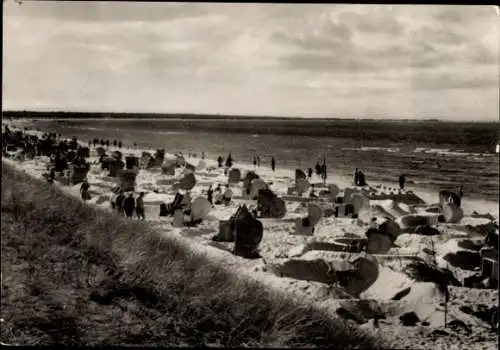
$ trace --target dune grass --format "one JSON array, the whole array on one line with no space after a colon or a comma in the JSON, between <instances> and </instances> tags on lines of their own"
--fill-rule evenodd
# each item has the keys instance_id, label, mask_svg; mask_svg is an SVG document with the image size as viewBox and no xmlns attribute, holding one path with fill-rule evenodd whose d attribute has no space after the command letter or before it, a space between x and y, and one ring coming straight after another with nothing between
<instances>
[{"instance_id":1,"label":"dune grass","mask_svg":"<svg viewBox=\"0 0 500 350\"><path fill-rule=\"evenodd\" d=\"M162 237L145 223L125 220L114 215L82 204L79 200L69 197L53 186L33 178L3 163L1 202L2 236L1 267L2 278L1 323L1 341L8 344L25 345L92 345L135 344L155 346L204 346L292 347L375 348L381 345L377 341L338 319L333 319L311 305L300 305L265 288L259 283L247 281L212 263L204 255L196 255L176 240Z\"/></svg>"}]
</instances>

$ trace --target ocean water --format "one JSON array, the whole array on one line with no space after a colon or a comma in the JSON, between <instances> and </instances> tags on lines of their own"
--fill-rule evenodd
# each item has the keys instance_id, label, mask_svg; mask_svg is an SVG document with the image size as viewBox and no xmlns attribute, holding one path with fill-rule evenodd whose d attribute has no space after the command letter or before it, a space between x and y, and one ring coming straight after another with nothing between
<instances>
[{"instance_id":1,"label":"ocean water","mask_svg":"<svg viewBox=\"0 0 500 350\"><path fill-rule=\"evenodd\" d=\"M498 155L495 151L498 140L498 123L451 123L431 121L419 122L347 120L311 120L218 119L172 118L168 119L119 119L37 120L33 122L34 127L87 141L95 137L112 140L122 140L124 145L131 146L135 142L139 148L164 148L168 152L195 153L199 156L203 150L208 157L215 158L219 155L225 157L230 153L237 162L251 163L254 155L260 155L262 165L269 166L271 157L276 159L277 167L306 169L325 159L327 163L329 180L334 182L335 175L351 176L356 166L365 172L367 182L373 181L392 182L396 185L400 173L406 174L408 188L414 187L433 190L444 189L456 189L463 184L466 197L498 202L499 193L499 170Z\"/></svg>"}]
</instances>

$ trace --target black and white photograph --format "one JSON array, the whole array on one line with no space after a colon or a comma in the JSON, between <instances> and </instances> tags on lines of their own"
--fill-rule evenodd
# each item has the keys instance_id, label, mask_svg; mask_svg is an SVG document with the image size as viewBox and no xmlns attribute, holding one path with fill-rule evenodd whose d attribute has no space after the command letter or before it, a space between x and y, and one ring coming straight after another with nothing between
<instances>
[{"instance_id":1,"label":"black and white photograph","mask_svg":"<svg viewBox=\"0 0 500 350\"><path fill-rule=\"evenodd\" d=\"M124 346L242 348L419 349L496 349L498 345L499 276L500 8L487 5L228 2L70 1L3 0L1 243L1 280L0 341L1 345Z\"/></svg>"}]
</instances>

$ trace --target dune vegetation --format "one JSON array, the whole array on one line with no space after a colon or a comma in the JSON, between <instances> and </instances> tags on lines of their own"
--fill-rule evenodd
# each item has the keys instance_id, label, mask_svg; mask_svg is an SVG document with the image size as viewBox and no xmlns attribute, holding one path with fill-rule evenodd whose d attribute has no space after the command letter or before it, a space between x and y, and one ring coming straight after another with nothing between
<instances>
[{"instance_id":1,"label":"dune vegetation","mask_svg":"<svg viewBox=\"0 0 500 350\"><path fill-rule=\"evenodd\" d=\"M126 220L115 215L86 205L51 185L31 177L3 163L1 200L2 210L1 293L1 341L8 344L23 345L84 345L137 344L155 346L207 346L290 347L377 348L380 342L341 320L332 318L323 311L309 304L300 304L266 288L254 281L245 280L222 266L211 263L205 255L194 253L178 240L160 235L144 222Z\"/></svg>"}]
</instances>

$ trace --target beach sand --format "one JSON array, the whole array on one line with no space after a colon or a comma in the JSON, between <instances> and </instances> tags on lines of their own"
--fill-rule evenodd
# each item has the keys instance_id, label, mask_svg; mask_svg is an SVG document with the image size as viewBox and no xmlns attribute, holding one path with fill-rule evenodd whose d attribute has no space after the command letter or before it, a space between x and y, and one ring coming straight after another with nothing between
<instances>
[{"instance_id":1,"label":"beach sand","mask_svg":"<svg viewBox=\"0 0 500 350\"><path fill-rule=\"evenodd\" d=\"M291 259L317 259L345 261L345 257L337 253L318 250L308 252L300 251L311 242L332 242L341 237L355 237L364 238L368 226L356 219L330 217L321 219L312 236L294 235L295 219L307 216L307 206L297 200L286 200L287 213L283 219L261 219L264 229L264 236L259 248L263 259L247 260L233 255L230 251L234 243L223 243L213 246L212 237L218 232L219 220L228 219L236 210L239 204L256 204L237 198L241 193L241 183L230 186L235 196L230 206L216 206L211 210L209 218L194 228L176 228L172 226L172 218L159 218L159 202L171 202L176 194L167 186L159 186L166 193L155 193L150 190L158 186L158 181L165 178L155 169L139 170L136 191L145 191L146 218L161 234L176 237L200 254L208 254L215 263L224 264L238 274L257 279L279 292L288 294L302 301L315 303L337 316L339 307L345 311L359 323L368 331L383 336L396 348L464 348L474 344L474 348L496 348L496 333L491 331L488 322L463 311L465 306L473 308L480 304L484 308L492 309L498 307L498 290L450 287L450 300L447 305L447 323L464 324L468 331L463 331L464 327L444 327L444 296L434 283L417 281L404 272L406 266L417 258L431 259L423 250L433 248L436 253L435 260L439 266L448 268L460 282L474 271L464 270L460 264L451 265L445 256L467 250L459 246L458 241L482 239L470 231L469 227L487 224L490 220L471 217L472 212L493 214L498 224L498 205L481 200L466 199L463 204L464 218L457 224L446 223L434 225L440 232L440 236L424 236L410 232L399 235L392 248L382 257L377 258L379 262L378 278L369 288L362 292L359 299L349 296L339 287L332 287L323 283L278 276L268 271L270 265L279 265ZM232 167L240 169L243 175L249 170L255 171L278 196L286 196L288 186L293 186L294 170L278 168L274 172L270 169L236 162ZM109 196L114 183L97 164L93 164L88 176L92 198L89 203L105 210L110 210ZM221 168L217 168L214 160L205 159L206 168L195 171L197 184L191 192L191 197L204 196L209 184L227 184L227 177ZM41 178L43 173L47 172L47 159L38 157L20 162L3 159L36 178ZM327 183L334 183L341 189L351 186L352 178L328 175ZM408 327L401 325L400 316L413 311L421 321L414 326ZM429 205L438 202L438 194L411 189ZM371 206L377 206L393 213L396 203L386 200L369 202ZM78 197L80 185L60 187L70 195ZM141 153L149 150L121 148L123 155L133 154L140 157ZM373 315L377 312L384 314L385 318L376 327ZM371 186L379 185L393 188L397 185L370 181ZM409 289L408 293L399 300L391 300L395 295ZM197 166L201 158L185 158L190 164ZM92 147L90 163L96 163L97 157ZM314 174L310 183L320 183L321 179ZM180 178L183 169L178 168L174 177ZM423 214L426 207L422 206L416 210ZM401 203L400 209L409 209ZM107 154L116 149L110 147Z\"/></svg>"}]
</instances>

